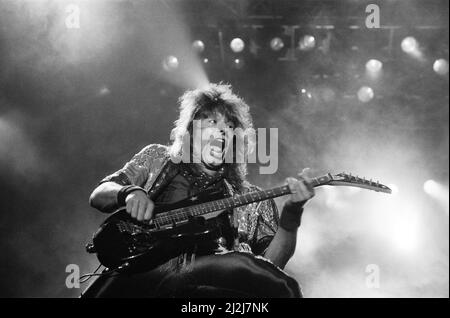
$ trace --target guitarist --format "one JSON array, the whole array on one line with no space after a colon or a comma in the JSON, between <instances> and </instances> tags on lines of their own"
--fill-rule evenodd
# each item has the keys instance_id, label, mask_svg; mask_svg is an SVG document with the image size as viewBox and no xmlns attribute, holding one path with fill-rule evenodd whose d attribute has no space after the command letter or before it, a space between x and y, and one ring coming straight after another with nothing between
<instances>
[{"instance_id":1,"label":"guitarist","mask_svg":"<svg viewBox=\"0 0 450 318\"><path fill-rule=\"evenodd\" d=\"M302 297L299 284L282 270L295 251L297 235L304 204L315 195L305 169L297 179L288 177L287 181L292 193L284 205L280 217L273 199L246 205L207 220L203 226L213 230L217 235L184 250L181 254L155 269L139 274L104 275L97 279L84 293L82 297ZM186 92L180 99L180 115L172 132L173 143L169 147L153 144L145 147L119 170L103 179L90 195L90 206L108 214L120 207L126 207L126 211L134 218L140 221L152 219L155 205L169 204L204 193L220 193L226 197L259 189L246 181L246 163L225 162L224 157L233 146L233 137L228 133L235 128L252 129L252 121L247 104L232 92L229 85L210 84L206 87ZM180 162L173 159L181 156L186 148L191 153ZM192 138L184 136L200 136L201 142L193 142ZM194 120L201 122L200 128L193 126ZM185 147L188 141L191 147Z\"/></svg>"}]
</instances>

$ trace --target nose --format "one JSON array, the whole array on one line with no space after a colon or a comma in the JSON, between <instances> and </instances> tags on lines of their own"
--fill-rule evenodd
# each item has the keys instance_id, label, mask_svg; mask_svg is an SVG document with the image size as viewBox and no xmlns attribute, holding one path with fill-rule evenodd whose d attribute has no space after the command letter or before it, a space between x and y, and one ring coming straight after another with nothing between
<instances>
[{"instance_id":1,"label":"nose","mask_svg":"<svg viewBox=\"0 0 450 318\"><path fill-rule=\"evenodd\" d=\"M225 122L222 121L218 123L217 127L219 131L222 136L225 136L226 132L227 126Z\"/></svg>"}]
</instances>

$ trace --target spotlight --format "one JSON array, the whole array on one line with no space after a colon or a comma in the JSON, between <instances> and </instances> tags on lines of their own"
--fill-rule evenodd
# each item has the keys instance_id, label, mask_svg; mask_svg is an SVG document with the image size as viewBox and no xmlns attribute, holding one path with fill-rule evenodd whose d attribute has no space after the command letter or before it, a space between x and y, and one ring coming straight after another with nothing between
<instances>
[{"instance_id":1,"label":"spotlight","mask_svg":"<svg viewBox=\"0 0 450 318\"><path fill-rule=\"evenodd\" d=\"M274 37L270 42L270 45L271 49L275 51L279 51L284 47L284 43L282 39L278 37Z\"/></svg>"},{"instance_id":2,"label":"spotlight","mask_svg":"<svg viewBox=\"0 0 450 318\"><path fill-rule=\"evenodd\" d=\"M417 52L418 50L418 46L419 46L417 41L414 37L408 36L410 37L407 37L402 40L401 47L404 52L409 54L413 54Z\"/></svg>"},{"instance_id":3,"label":"spotlight","mask_svg":"<svg viewBox=\"0 0 450 318\"><path fill-rule=\"evenodd\" d=\"M423 186L424 191L431 197L436 200L441 206L448 216L449 210L449 188L435 181L430 179L425 182Z\"/></svg>"},{"instance_id":4,"label":"spotlight","mask_svg":"<svg viewBox=\"0 0 450 318\"><path fill-rule=\"evenodd\" d=\"M366 70L370 73L374 74L379 72L382 70L383 64L382 62L376 59L370 59L366 64Z\"/></svg>"},{"instance_id":5,"label":"spotlight","mask_svg":"<svg viewBox=\"0 0 450 318\"><path fill-rule=\"evenodd\" d=\"M308 89L302 88L300 91L302 96L305 98L310 99L312 99L313 96L312 93L307 90Z\"/></svg>"},{"instance_id":6,"label":"spotlight","mask_svg":"<svg viewBox=\"0 0 450 318\"><path fill-rule=\"evenodd\" d=\"M307 51L311 50L315 47L316 43L314 36L310 35L304 35L299 42L299 49L303 51Z\"/></svg>"},{"instance_id":7,"label":"spotlight","mask_svg":"<svg viewBox=\"0 0 450 318\"><path fill-rule=\"evenodd\" d=\"M433 69L437 74L442 75L447 75L449 70L449 64L447 60L443 59L439 59L435 61L433 65Z\"/></svg>"},{"instance_id":8,"label":"spotlight","mask_svg":"<svg viewBox=\"0 0 450 318\"><path fill-rule=\"evenodd\" d=\"M230 47L233 52L238 53L243 51L245 47L245 44L243 40L239 38L234 38L230 43Z\"/></svg>"},{"instance_id":9,"label":"spotlight","mask_svg":"<svg viewBox=\"0 0 450 318\"><path fill-rule=\"evenodd\" d=\"M235 58L233 62L236 69L242 69L244 65L244 61L242 59L238 58Z\"/></svg>"},{"instance_id":10,"label":"spotlight","mask_svg":"<svg viewBox=\"0 0 450 318\"><path fill-rule=\"evenodd\" d=\"M433 180L427 180L424 184L424 186L423 187L425 192L430 195L434 195L439 192L439 186L437 182Z\"/></svg>"},{"instance_id":11,"label":"spotlight","mask_svg":"<svg viewBox=\"0 0 450 318\"><path fill-rule=\"evenodd\" d=\"M177 57L173 56L168 56L164 59L163 64L163 68L167 71L173 71L177 69L179 65L179 62Z\"/></svg>"},{"instance_id":12,"label":"spotlight","mask_svg":"<svg viewBox=\"0 0 450 318\"><path fill-rule=\"evenodd\" d=\"M196 52L201 53L205 50L205 46L204 42L200 40L197 40L193 42L192 45L193 48Z\"/></svg>"},{"instance_id":13,"label":"spotlight","mask_svg":"<svg viewBox=\"0 0 450 318\"><path fill-rule=\"evenodd\" d=\"M209 59L208 58L204 58L203 61L204 65L205 64L209 63Z\"/></svg>"},{"instance_id":14,"label":"spotlight","mask_svg":"<svg viewBox=\"0 0 450 318\"><path fill-rule=\"evenodd\" d=\"M364 86L360 88L357 94L359 100L362 102L366 103L370 101L374 98L374 93L373 89L367 86Z\"/></svg>"},{"instance_id":15,"label":"spotlight","mask_svg":"<svg viewBox=\"0 0 450 318\"><path fill-rule=\"evenodd\" d=\"M98 92L98 95L101 96L105 96L111 93L110 92L110 91L108 87L106 86L102 86Z\"/></svg>"}]
</instances>

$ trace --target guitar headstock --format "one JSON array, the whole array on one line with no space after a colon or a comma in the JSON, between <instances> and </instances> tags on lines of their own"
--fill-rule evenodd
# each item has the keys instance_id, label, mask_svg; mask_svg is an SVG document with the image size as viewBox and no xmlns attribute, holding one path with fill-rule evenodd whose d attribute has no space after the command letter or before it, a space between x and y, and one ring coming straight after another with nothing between
<instances>
[{"instance_id":1,"label":"guitar headstock","mask_svg":"<svg viewBox=\"0 0 450 318\"><path fill-rule=\"evenodd\" d=\"M344 173L340 173L335 175L329 175L330 179L328 182L329 185L344 186L348 186L362 188L379 192L388 193L392 193L392 191L389 187L371 179L370 180L349 174Z\"/></svg>"}]
</instances>

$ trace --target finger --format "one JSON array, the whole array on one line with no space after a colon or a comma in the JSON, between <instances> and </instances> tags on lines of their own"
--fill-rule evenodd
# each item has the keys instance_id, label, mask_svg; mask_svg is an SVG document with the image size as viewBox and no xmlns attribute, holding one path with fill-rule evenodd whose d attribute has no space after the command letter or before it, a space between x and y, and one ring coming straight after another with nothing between
<instances>
[{"instance_id":1,"label":"finger","mask_svg":"<svg viewBox=\"0 0 450 318\"><path fill-rule=\"evenodd\" d=\"M299 178L302 180L304 180L307 186L310 191L313 191L312 179L309 176L309 174L310 168L304 168L301 173L298 174Z\"/></svg>"},{"instance_id":2,"label":"finger","mask_svg":"<svg viewBox=\"0 0 450 318\"><path fill-rule=\"evenodd\" d=\"M301 183L303 182L297 181L295 185L296 192L294 195L296 201L301 201L305 200L306 193L305 192L305 186Z\"/></svg>"},{"instance_id":3,"label":"finger","mask_svg":"<svg viewBox=\"0 0 450 318\"><path fill-rule=\"evenodd\" d=\"M150 220L152 218L154 205L153 202L150 201L147 206L144 217L144 220Z\"/></svg>"},{"instance_id":4,"label":"finger","mask_svg":"<svg viewBox=\"0 0 450 318\"><path fill-rule=\"evenodd\" d=\"M134 203L134 201L127 201L126 205L126 209L127 213L129 213L131 215L132 210Z\"/></svg>"},{"instance_id":5,"label":"finger","mask_svg":"<svg viewBox=\"0 0 450 318\"><path fill-rule=\"evenodd\" d=\"M137 215L137 217L136 217L138 221L142 221L144 218L145 213L147 205L145 201L143 201L139 203L139 207Z\"/></svg>"},{"instance_id":6,"label":"finger","mask_svg":"<svg viewBox=\"0 0 450 318\"><path fill-rule=\"evenodd\" d=\"M139 201L136 200L133 205L131 213L131 216L134 218L136 218L138 214L139 205Z\"/></svg>"},{"instance_id":7,"label":"finger","mask_svg":"<svg viewBox=\"0 0 450 318\"><path fill-rule=\"evenodd\" d=\"M310 173L311 169L309 168L305 168L302 170L302 174L305 179L311 181Z\"/></svg>"},{"instance_id":8,"label":"finger","mask_svg":"<svg viewBox=\"0 0 450 318\"><path fill-rule=\"evenodd\" d=\"M312 180L309 176L310 170L310 168L304 168L298 175L298 176L307 181L311 181Z\"/></svg>"},{"instance_id":9,"label":"finger","mask_svg":"<svg viewBox=\"0 0 450 318\"><path fill-rule=\"evenodd\" d=\"M292 193L290 197L292 201L297 202L303 201L305 200L305 196L304 189L302 189L301 184L301 182L294 178L288 178L287 180L291 193Z\"/></svg>"},{"instance_id":10,"label":"finger","mask_svg":"<svg viewBox=\"0 0 450 318\"><path fill-rule=\"evenodd\" d=\"M286 182L289 187L290 190L292 194L296 193L298 189L296 189L296 184L295 186L296 180L296 179L291 177L287 177L289 178L286 178Z\"/></svg>"},{"instance_id":11,"label":"finger","mask_svg":"<svg viewBox=\"0 0 450 318\"><path fill-rule=\"evenodd\" d=\"M306 184L304 182L300 182L299 184L300 192L302 195L304 199L309 199L314 196L314 189L310 189L310 187Z\"/></svg>"}]
</instances>

